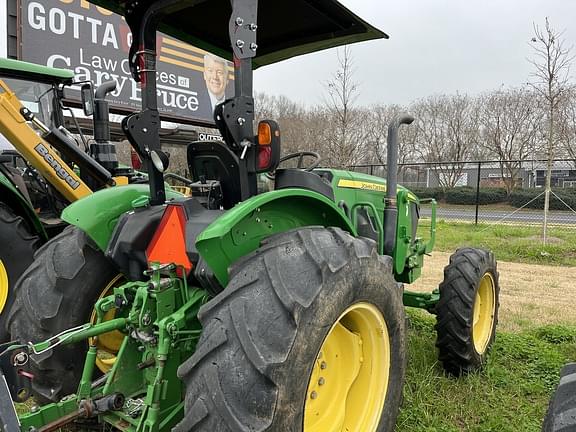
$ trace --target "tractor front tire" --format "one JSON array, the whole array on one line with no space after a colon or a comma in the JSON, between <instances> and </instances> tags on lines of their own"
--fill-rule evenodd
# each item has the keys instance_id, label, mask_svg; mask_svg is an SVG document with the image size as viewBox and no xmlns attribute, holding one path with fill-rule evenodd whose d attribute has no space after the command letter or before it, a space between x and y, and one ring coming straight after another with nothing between
<instances>
[{"instance_id":1,"label":"tractor front tire","mask_svg":"<svg viewBox=\"0 0 576 432\"><path fill-rule=\"evenodd\" d=\"M479 370L484 364L494 340L498 318L499 298L499 288L497 264L493 254L488 250L472 248L463 248L456 251L450 258L449 264L444 268L444 279L439 287L440 299L435 309L437 320L436 328L437 334L436 344L444 370L451 375L458 376Z\"/></svg>"},{"instance_id":2,"label":"tractor front tire","mask_svg":"<svg viewBox=\"0 0 576 432\"><path fill-rule=\"evenodd\" d=\"M405 369L405 316L402 300L402 288L393 278L391 257L378 256L375 243L371 240L354 238L338 228L305 228L276 235L263 242L260 249L236 263L231 270L231 278L228 287L202 308L198 316L204 329L195 352L178 370L186 386L185 417L174 431L305 431L351 430L367 432L393 431L401 400Z\"/></svg>"},{"instance_id":3,"label":"tractor front tire","mask_svg":"<svg viewBox=\"0 0 576 432\"><path fill-rule=\"evenodd\" d=\"M33 261L34 254L41 244L41 240L39 236L31 230L22 217L15 214L12 209L3 203L0 203L0 246L0 290L0 342L5 342L9 340L9 333L6 327L6 318L14 299L14 287L17 280Z\"/></svg>"},{"instance_id":4,"label":"tractor front tire","mask_svg":"<svg viewBox=\"0 0 576 432\"><path fill-rule=\"evenodd\" d=\"M15 299L7 321L12 338L24 343L42 341L63 331L84 324L89 320L95 303L102 294L104 289L117 277L118 271L89 238L79 229L71 226L46 244L38 253L35 260L22 276L15 287ZM39 402L43 403L59 401L64 396L76 392L81 376L87 349L86 341L68 345L64 345L39 355L30 355L30 368L35 377L32 381L31 388L33 394Z\"/></svg>"}]
</instances>

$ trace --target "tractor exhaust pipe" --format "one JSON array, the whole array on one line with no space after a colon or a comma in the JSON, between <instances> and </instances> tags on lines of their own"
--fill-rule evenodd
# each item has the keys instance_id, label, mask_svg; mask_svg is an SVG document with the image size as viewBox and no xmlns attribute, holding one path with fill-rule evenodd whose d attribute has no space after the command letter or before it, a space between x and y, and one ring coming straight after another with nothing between
<instances>
[{"instance_id":1,"label":"tractor exhaust pipe","mask_svg":"<svg viewBox=\"0 0 576 432\"><path fill-rule=\"evenodd\" d=\"M388 128L387 143L387 183L386 196L384 200L385 207L384 210L384 254L391 256L395 247L396 237L397 215L397 180L398 158L398 130L402 124L410 124L414 121L414 117L406 113L402 113L391 121Z\"/></svg>"},{"instance_id":2,"label":"tractor exhaust pipe","mask_svg":"<svg viewBox=\"0 0 576 432\"><path fill-rule=\"evenodd\" d=\"M115 81L103 82L95 91L94 104L94 139L98 142L110 142L109 110L108 102L106 100L106 96L116 90L117 85Z\"/></svg>"},{"instance_id":3,"label":"tractor exhaust pipe","mask_svg":"<svg viewBox=\"0 0 576 432\"><path fill-rule=\"evenodd\" d=\"M110 142L109 105L105 97L116 89L116 81L108 81L101 84L95 91L93 120L94 126L94 139L95 143L91 144L90 151L95 160L108 170L114 174L118 166L118 162L115 145Z\"/></svg>"}]
</instances>

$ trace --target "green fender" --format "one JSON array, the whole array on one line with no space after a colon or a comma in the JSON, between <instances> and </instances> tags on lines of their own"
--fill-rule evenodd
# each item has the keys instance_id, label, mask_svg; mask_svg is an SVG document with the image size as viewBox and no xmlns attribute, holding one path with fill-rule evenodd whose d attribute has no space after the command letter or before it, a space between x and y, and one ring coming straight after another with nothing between
<instances>
[{"instance_id":1,"label":"green fender","mask_svg":"<svg viewBox=\"0 0 576 432\"><path fill-rule=\"evenodd\" d=\"M136 206L146 204L145 198L150 196L148 184L130 184L132 185L119 186L98 191L77 201L66 207L62 213L61 219L70 224L79 227L93 240L101 250L105 251L113 231L120 216L124 213L131 210ZM166 193L167 200L181 199L184 195L167 188Z\"/></svg>"},{"instance_id":2,"label":"green fender","mask_svg":"<svg viewBox=\"0 0 576 432\"><path fill-rule=\"evenodd\" d=\"M18 189L11 179L1 172L0 173L0 200L5 204L12 209L12 211L25 220L28 224L43 240L47 240L48 238L47 234L39 218L30 202L26 198Z\"/></svg>"},{"instance_id":3,"label":"green fender","mask_svg":"<svg viewBox=\"0 0 576 432\"><path fill-rule=\"evenodd\" d=\"M356 236L356 231L342 210L336 206L334 202L322 195L312 191L294 188L269 192L255 196L237 205L212 222L196 239L196 248L223 287L228 284L228 269L231 264L240 258L254 251L259 247L262 240L276 233L284 232L294 228L309 226L326 226L339 227Z\"/></svg>"}]
</instances>

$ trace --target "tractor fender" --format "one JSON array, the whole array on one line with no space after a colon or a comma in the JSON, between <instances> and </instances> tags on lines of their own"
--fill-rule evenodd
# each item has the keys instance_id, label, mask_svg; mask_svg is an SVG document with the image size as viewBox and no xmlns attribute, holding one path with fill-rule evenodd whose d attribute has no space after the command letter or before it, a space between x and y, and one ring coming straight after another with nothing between
<instances>
[{"instance_id":1,"label":"tractor fender","mask_svg":"<svg viewBox=\"0 0 576 432\"><path fill-rule=\"evenodd\" d=\"M105 251L119 218L123 214L133 209L141 199L151 196L148 184L129 184L131 185L118 186L100 190L73 203L64 209L61 219L70 224L78 227L88 235L102 251ZM183 198L182 194L167 188L166 193L167 200L177 200Z\"/></svg>"},{"instance_id":2,"label":"tractor fender","mask_svg":"<svg viewBox=\"0 0 576 432\"><path fill-rule=\"evenodd\" d=\"M32 231L40 236L43 241L46 241L48 238L47 234L39 218L31 204L26 198L18 189L12 180L0 170L0 193L1 201L9 207L17 215L23 218Z\"/></svg>"},{"instance_id":3,"label":"tractor fender","mask_svg":"<svg viewBox=\"0 0 576 432\"><path fill-rule=\"evenodd\" d=\"M297 188L287 188L258 195L238 204L216 219L200 233L196 240L196 249L222 286L226 286L228 282L228 269L231 264L254 251L259 247L262 240L274 234L301 227L313 226L338 227L356 236L356 232L347 216L333 201L316 192Z\"/></svg>"}]
</instances>

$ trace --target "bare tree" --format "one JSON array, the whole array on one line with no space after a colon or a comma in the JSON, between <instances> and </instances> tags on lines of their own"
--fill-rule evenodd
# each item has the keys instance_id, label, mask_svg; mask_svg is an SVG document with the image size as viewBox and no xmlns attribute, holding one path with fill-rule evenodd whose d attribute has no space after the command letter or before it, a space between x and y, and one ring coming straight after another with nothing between
<instances>
[{"instance_id":1,"label":"bare tree","mask_svg":"<svg viewBox=\"0 0 576 432\"><path fill-rule=\"evenodd\" d=\"M488 93L480 96L478 104L480 119L481 145L491 152L500 162L501 177L508 194L517 186L519 173L523 161L533 155L538 136L541 113L538 104L534 102L533 92L525 88L512 88Z\"/></svg>"},{"instance_id":2,"label":"bare tree","mask_svg":"<svg viewBox=\"0 0 576 432\"><path fill-rule=\"evenodd\" d=\"M534 68L532 75L533 81L530 83L546 105L547 128L547 169L545 189L544 215L542 236L544 245L547 241L547 225L551 184L551 175L553 159L555 154L557 138L557 132L556 122L560 105L568 90L568 83L571 64L574 58L571 54L572 47L566 47L562 32L555 30L546 17L544 29L534 24L534 35L532 39L532 45L534 52L534 58L529 60Z\"/></svg>"},{"instance_id":3,"label":"bare tree","mask_svg":"<svg viewBox=\"0 0 576 432\"><path fill-rule=\"evenodd\" d=\"M338 52L339 69L326 84L327 94L324 106L330 117L330 122L326 124L327 132L324 144L328 164L338 167L344 167L354 165L360 162L363 157L362 151L365 138L361 124L365 119L363 111L355 108L359 90L358 84L354 80L354 66L350 48L346 46Z\"/></svg>"},{"instance_id":4,"label":"bare tree","mask_svg":"<svg viewBox=\"0 0 576 432\"><path fill-rule=\"evenodd\" d=\"M387 105L380 104L371 107L366 113L366 117L368 121L364 123L366 128L365 137L367 159L366 162L369 163L385 165L387 156L387 136L389 123L398 115L402 112L408 111L407 108L397 105ZM417 140L418 130L415 126L404 127L399 129L398 152L398 175L402 182L406 182L407 173L411 169L406 165L410 162L414 162L417 158L414 147ZM384 176L384 169L373 172L378 175Z\"/></svg>"},{"instance_id":5,"label":"bare tree","mask_svg":"<svg viewBox=\"0 0 576 432\"><path fill-rule=\"evenodd\" d=\"M417 102L412 106L411 110L415 115L418 132L418 142L415 146L416 150L425 162L449 162L449 163L430 165L436 176L440 187L447 189L457 186L463 177L464 162L468 159L473 149L478 145L478 121L472 101L467 95L452 95L431 96Z\"/></svg>"},{"instance_id":6,"label":"bare tree","mask_svg":"<svg viewBox=\"0 0 576 432\"><path fill-rule=\"evenodd\" d=\"M255 114L255 124L264 119L275 119L275 115L277 114L275 110L275 97L267 94L263 92L255 92L254 96Z\"/></svg>"},{"instance_id":7,"label":"bare tree","mask_svg":"<svg viewBox=\"0 0 576 432\"><path fill-rule=\"evenodd\" d=\"M564 155L572 160L572 164L576 167L576 86L572 85L566 95L561 104L558 124L559 132L559 137L561 144L560 148L564 151Z\"/></svg>"},{"instance_id":8,"label":"bare tree","mask_svg":"<svg viewBox=\"0 0 576 432\"><path fill-rule=\"evenodd\" d=\"M261 93L256 93L255 98L256 120L269 119L277 121L280 127L282 138L282 153L285 154L303 150L309 150L313 142L307 141L307 122L308 112L305 107L297 103L282 95L278 96Z\"/></svg>"}]
</instances>

